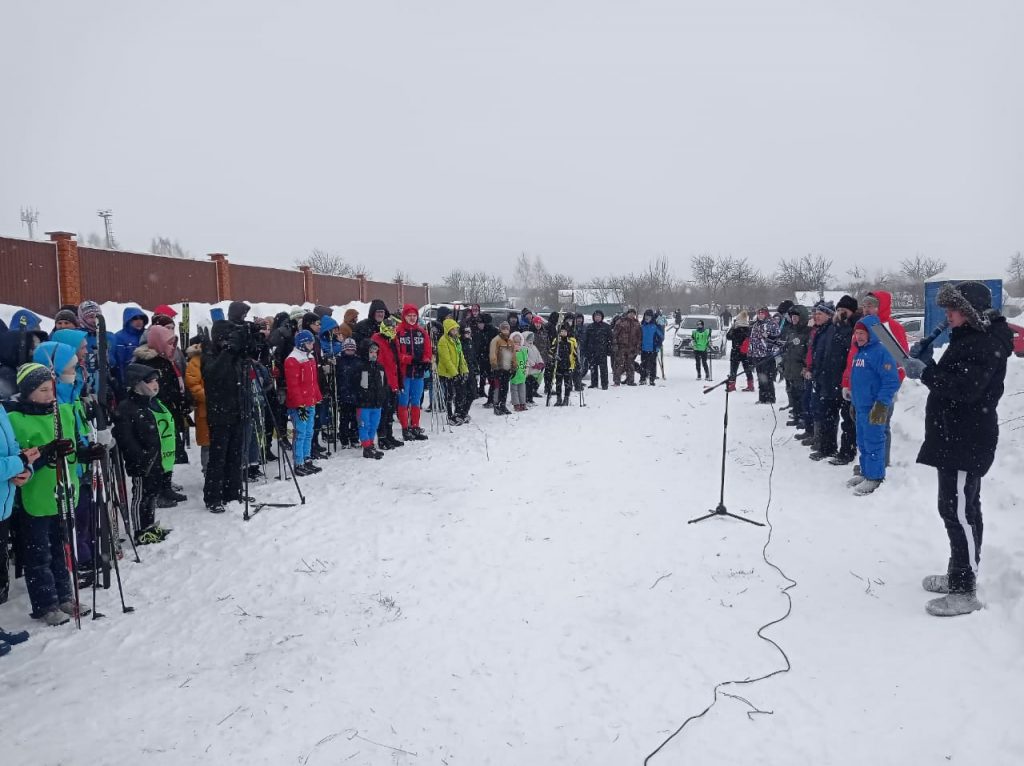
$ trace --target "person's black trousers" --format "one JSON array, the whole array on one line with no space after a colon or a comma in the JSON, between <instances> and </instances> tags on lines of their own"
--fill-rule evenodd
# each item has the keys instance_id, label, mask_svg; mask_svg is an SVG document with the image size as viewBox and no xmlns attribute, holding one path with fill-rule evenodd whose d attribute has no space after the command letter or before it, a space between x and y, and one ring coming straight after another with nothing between
<instances>
[{"instance_id":1,"label":"person's black trousers","mask_svg":"<svg viewBox=\"0 0 1024 766\"><path fill-rule=\"evenodd\" d=\"M698 379L701 375L702 371L702 366L705 378L710 379L710 370L707 351L695 351L694 354L695 363Z\"/></svg>"},{"instance_id":2,"label":"person's black trousers","mask_svg":"<svg viewBox=\"0 0 1024 766\"><path fill-rule=\"evenodd\" d=\"M657 378L657 365L658 353L655 351L641 351L641 359L640 382L642 384L648 380L654 382Z\"/></svg>"},{"instance_id":3,"label":"person's black trousers","mask_svg":"<svg viewBox=\"0 0 1024 766\"><path fill-rule=\"evenodd\" d=\"M394 439L393 428L395 415L397 408L397 392L389 392L387 400L381 410L380 422L377 430L378 442L382 439Z\"/></svg>"},{"instance_id":4,"label":"person's black trousers","mask_svg":"<svg viewBox=\"0 0 1024 766\"><path fill-rule=\"evenodd\" d=\"M773 357L765 357L767 358L753 360L757 375L758 383L759 401L766 403L775 403L776 399L775 388L775 378L777 370L777 360Z\"/></svg>"},{"instance_id":5,"label":"person's black trousers","mask_svg":"<svg viewBox=\"0 0 1024 766\"><path fill-rule=\"evenodd\" d=\"M849 402L843 401L840 409L841 425L841 435L839 449L840 456L844 457L853 458L856 454L857 450L856 429L856 421L851 411L851 406Z\"/></svg>"},{"instance_id":6,"label":"person's black trousers","mask_svg":"<svg viewBox=\"0 0 1024 766\"><path fill-rule=\"evenodd\" d=\"M598 357L590 362L590 370L591 388L597 388L599 384L602 389L608 389L608 357L603 355Z\"/></svg>"},{"instance_id":7,"label":"person's black trousers","mask_svg":"<svg viewBox=\"0 0 1024 766\"><path fill-rule=\"evenodd\" d=\"M976 474L948 468L938 468L938 510L945 526L950 545L950 557L948 565L949 591L956 593L970 593L975 591L977 569L980 561L983 527L980 493L981 477Z\"/></svg>"},{"instance_id":8,"label":"person's black trousers","mask_svg":"<svg viewBox=\"0 0 1024 766\"><path fill-rule=\"evenodd\" d=\"M347 404L343 403L339 403L339 442L342 444L350 444L359 441L358 430L358 420L356 416L356 405L352 403Z\"/></svg>"},{"instance_id":9,"label":"person's black trousers","mask_svg":"<svg viewBox=\"0 0 1024 766\"><path fill-rule=\"evenodd\" d=\"M239 421L235 423L210 425L210 446L204 486L204 501L207 506L215 505L240 499L242 495L243 422Z\"/></svg>"}]
</instances>

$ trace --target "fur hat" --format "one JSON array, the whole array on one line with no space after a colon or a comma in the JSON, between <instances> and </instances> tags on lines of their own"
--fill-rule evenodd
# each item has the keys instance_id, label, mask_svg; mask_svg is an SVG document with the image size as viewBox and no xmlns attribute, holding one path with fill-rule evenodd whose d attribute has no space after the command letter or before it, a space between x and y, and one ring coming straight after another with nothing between
<instances>
[{"instance_id":1,"label":"fur hat","mask_svg":"<svg viewBox=\"0 0 1024 766\"><path fill-rule=\"evenodd\" d=\"M987 315L992 306L992 295L990 290L985 284L975 281L966 281L955 285L948 283L941 288L937 296L937 305L942 308L960 311L966 317L968 325L978 330L984 330L991 324Z\"/></svg>"}]
</instances>

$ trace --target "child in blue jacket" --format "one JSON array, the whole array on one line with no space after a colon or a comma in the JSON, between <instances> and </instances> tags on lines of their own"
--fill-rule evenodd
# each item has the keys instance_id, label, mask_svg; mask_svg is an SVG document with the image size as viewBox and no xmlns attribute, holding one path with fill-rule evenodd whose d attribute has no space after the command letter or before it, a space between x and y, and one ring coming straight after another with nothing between
<instances>
[{"instance_id":1,"label":"child in blue jacket","mask_svg":"<svg viewBox=\"0 0 1024 766\"><path fill-rule=\"evenodd\" d=\"M854 342L859 347L851 368L851 404L855 411L857 437L861 474L852 478L846 485L854 488L855 495L866 495L874 492L885 478L885 467L886 424L893 399L900 385L897 365L891 354L875 335L875 329L879 322L876 316L866 316L855 325Z\"/></svg>"}]
</instances>

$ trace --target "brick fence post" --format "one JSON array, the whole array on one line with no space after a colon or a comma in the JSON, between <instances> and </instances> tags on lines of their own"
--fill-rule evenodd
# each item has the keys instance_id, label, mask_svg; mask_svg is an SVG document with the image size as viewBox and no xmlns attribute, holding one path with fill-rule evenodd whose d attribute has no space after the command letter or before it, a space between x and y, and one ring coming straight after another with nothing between
<instances>
[{"instance_id":1,"label":"brick fence post","mask_svg":"<svg viewBox=\"0 0 1024 766\"><path fill-rule=\"evenodd\" d=\"M316 305L317 301L316 299L314 277L310 266L304 265L298 268L302 272L303 278L303 293L304 303L311 303Z\"/></svg>"},{"instance_id":2,"label":"brick fence post","mask_svg":"<svg viewBox=\"0 0 1024 766\"><path fill-rule=\"evenodd\" d=\"M55 243L56 249L58 284L58 305L64 305L71 304L76 305L82 302L81 287L81 267L78 249L78 244L73 233L60 231L46 232L51 241Z\"/></svg>"},{"instance_id":3,"label":"brick fence post","mask_svg":"<svg viewBox=\"0 0 1024 766\"><path fill-rule=\"evenodd\" d=\"M219 253L212 253L207 256L215 263L216 271L217 292L218 302L232 299L230 271L230 265L227 254Z\"/></svg>"},{"instance_id":4,"label":"brick fence post","mask_svg":"<svg viewBox=\"0 0 1024 766\"><path fill-rule=\"evenodd\" d=\"M367 282L365 274L356 274L359 284L358 285L358 300L361 302L367 302Z\"/></svg>"},{"instance_id":5,"label":"brick fence post","mask_svg":"<svg viewBox=\"0 0 1024 766\"><path fill-rule=\"evenodd\" d=\"M424 301L425 305L429 305L431 303L430 294L430 283L421 283L424 290Z\"/></svg>"}]
</instances>

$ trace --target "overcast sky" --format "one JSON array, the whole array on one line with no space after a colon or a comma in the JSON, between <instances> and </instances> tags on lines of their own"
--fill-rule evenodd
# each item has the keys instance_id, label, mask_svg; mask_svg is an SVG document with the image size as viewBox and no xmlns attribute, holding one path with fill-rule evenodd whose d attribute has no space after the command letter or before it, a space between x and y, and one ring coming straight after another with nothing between
<instances>
[{"instance_id":1,"label":"overcast sky","mask_svg":"<svg viewBox=\"0 0 1024 766\"><path fill-rule=\"evenodd\" d=\"M510 275L518 253L541 254L549 269L584 277L640 268L661 253L686 277L690 256L701 251L742 256L770 271L779 258L818 252L836 260L836 277L855 263L873 271L919 253L998 272L1024 241L1024 3L1019 0L683 0L467 1L179 0L175 2L6 0L0 6L3 117L0 121L0 234L20 235L19 206L37 206L42 230L103 231L97 208L113 208L115 233L125 249L145 249L157 233L177 238L195 255L223 250L239 262L287 266L316 246L368 264L376 277L388 279L401 267L417 281L436 280L451 267L484 268Z\"/></svg>"}]
</instances>

